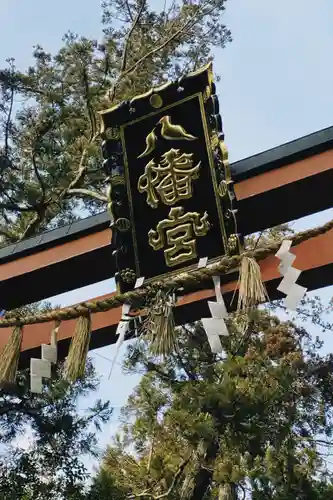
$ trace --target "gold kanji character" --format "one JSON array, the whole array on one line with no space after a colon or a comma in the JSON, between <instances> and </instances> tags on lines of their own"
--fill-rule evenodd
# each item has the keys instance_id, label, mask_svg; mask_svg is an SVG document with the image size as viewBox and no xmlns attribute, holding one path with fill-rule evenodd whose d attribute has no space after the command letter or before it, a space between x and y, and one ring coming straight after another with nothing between
<instances>
[{"instance_id":1,"label":"gold kanji character","mask_svg":"<svg viewBox=\"0 0 333 500\"><path fill-rule=\"evenodd\" d=\"M201 218L199 212L190 212L184 213L184 207L174 207L170 209L168 219L163 220L158 223L155 230L151 229L148 233L149 243L155 251L167 247L164 251L165 259L167 266L171 267L193 259L197 258L196 244L196 240L195 236L205 236L210 228L207 211Z\"/></svg>"},{"instance_id":2,"label":"gold kanji character","mask_svg":"<svg viewBox=\"0 0 333 500\"><path fill-rule=\"evenodd\" d=\"M181 153L179 149L171 149L163 154L161 162L157 164L152 160L146 165L144 174L139 177L138 184L138 189L140 193L147 192L147 204L154 208L158 206L158 194L163 204L170 206L183 199L191 198L192 194L192 180L199 178L200 161L197 165L193 166L193 154Z\"/></svg>"}]
</instances>

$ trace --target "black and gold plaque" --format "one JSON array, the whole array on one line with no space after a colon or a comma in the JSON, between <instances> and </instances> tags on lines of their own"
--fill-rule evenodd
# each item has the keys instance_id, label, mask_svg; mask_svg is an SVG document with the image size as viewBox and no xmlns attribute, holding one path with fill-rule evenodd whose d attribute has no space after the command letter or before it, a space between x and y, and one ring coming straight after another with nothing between
<instances>
[{"instance_id":1,"label":"black and gold plaque","mask_svg":"<svg viewBox=\"0 0 333 500\"><path fill-rule=\"evenodd\" d=\"M239 241L237 233L233 191L217 98L212 76L212 68L210 64L204 68L176 82L166 84L102 113L104 142L103 146L104 164L110 179L110 210L113 220L112 224L113 232L112 240L117 269L117 282L121 291L132 289L137 277L152 280L196 265L201 257L213 259L238 251Z\"/></svg>"}]
</instances>

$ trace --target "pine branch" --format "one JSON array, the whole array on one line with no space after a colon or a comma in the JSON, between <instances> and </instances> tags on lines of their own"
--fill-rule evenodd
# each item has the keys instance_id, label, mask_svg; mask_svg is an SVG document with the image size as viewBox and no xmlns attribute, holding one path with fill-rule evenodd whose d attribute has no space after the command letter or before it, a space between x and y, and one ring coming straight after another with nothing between
<instances>
[{"instance_id":1,"label":"pine branch","mask_svg":"<svg viewBox=\"0 0 333 500\"><path fill-rule=\"evenodd\" d=\"M188 455L182 460L182 461L179 466L167 491L161 494L157 495L148 492L147 490L141 493L137 494L132 494L129 498L133 499L136 498L142 498L146 497L151 499L154 500L160 500L160 499L168 497L170 495L177 484L178 481L185 468L189 462L193 454L192 450L186 454Z\"/></svg>"},{"instance_id":2,"label":"pine branch","mask_svg":"<svg viewBox=\"0 0 333 500\"><path fill-rule=\"evenodd\" d=\"M108 202L107 196L97 192L91 191L87 189L81 188L77 188L75 189L68 189L67 192L68 195L76 195L84 197L88 197L96 199L103 202Z\"/></svg>"},{"instance_id":3,"label":"pine branch","mask_svg":"<svg viewBox=\"0 0 333 500\"><path fill-rule=\"evenodd\" d=\"M44 183L37 166L36 157L34 152L32 155L32 162L35 174L36 177L40 185L42 193L42 204L44 201L46 192Z\"/></svg>"},{"instance_id":4,"label":"pine branch","mask_svg":"<svg viewBox=\"0 0 333 500\"><path fill-rule=\"evenodd\" d=\"M1 406L1 402L0 405L0 415L3 415L13 413L20 413L26 415L27 415L33 418L40 417L41 413L41 408L28 408L24 407L21 403L19 404L15 404L15 403L11 401L6 405Z\"/></svg>"},{"instance_id":5,"label":"pine branch","mask_svg":"<svg viewBox=\"0 0 333 500\"><path fill-rule=\"evenodd\" d=\"M173 379L159 367L160 366L150 361L144 364L148 372L152 372L152 371L158 374L163 381L167 383L171 386L173 386L177 385L178 381Z\"/></svg>"},{"instance_id":6,"label":"pine branch","mask_svg":"<svg viewBox=\"0 0 333 500\"><path fill-rule=\"evenodd\" d=\"M78 172L76 176L66 189L64 189L60 197L61 198L65 197L68 191L75 188L80 182L83 176L85 175L87 167L85 164L86 158L88 154L88 146L94 142L97 138L99 134L97 133L88 141L88 145L85 146L81 155L80 164L79 162Z\"/></svg>"},{"instance_id":7,"label":"pine branch","mask_svg":"<svg viewBox=\"0 0 333 500\"><path fill-rule=\"evenodd\" d=\"M14 203L8 203L0 202L0 209L3 209L15 212L15 211L20 212L33 212L35 211L35 207L31 206L24 206Z\"/></svg>"},{"instance_id":8,"label":"pine branch","mask_svg":"<svg viewBox=\"0 0 333 500\"><path fill-rule=\"evenodd\" d=\"M95 114L93 109L91 105L89 91L89 81L86 66L83 70L83 82L85 90L85 97L87 110L90 123L90 127L91 129L90 134L89 144L97 134L96 133L97 126Z\"/></svg>"},{"instance_id":9,"label":"pine branch","mask_svg":"<svg viewBox=\"0 0 333 500\"><path fill-rule=\"evenodd\" d=\"M126 40L123 55L121 68L119 76L117 80L114 84L109 94L109 98L111 102L114 100L116 89L120 82L123 77L128 75L134 72L140 64L141 64L146 60L162 50L180 35L185 32L187 28L191 28L204 17L211 14L215 9L216 11L216 6L206 12L203 11L204 7L208 4L204 4L201 10L201 15L199 10L179 28L176 32L171 35L163 42L159 45L148 52L137 61L131 66L127 69L125 68L126 64L127 53L128 47L128 43L135 27L141 15L142 11L140 9L136 18L130 30ZM145 3L143 0L142 9Z\"/></svg>"},{"instance_id":10,"label":"pine branch","mask_svg":"<svg viewBox=\"0 0 333 500\"><path fill-rule=\"evenodd\" d=\"M61 201L69 195L79 195L96 199L103 202L107 202L107 197L89 190L76 188L80 183L86 172L87 168L86 161L88 153L88 148L98 137L97 127L95 114L90 102L89 91L89 83L86 69L83 70L83 80L85 91L86 105L91 128L91 134L87 144L83 150L81 156L77 174L67 187L62 190L57 199L56 202L60 206ZM28 224L20 239L23 239L33 234L38 228L45 218L47 207L44 203L45 195L45 187L38 171L37 165L34 156L33 158L33 165L36 176L42 188L43 193L42 210L38 211L33 208L37 212ZM49 129L48 127L45 132L43 129L43 136Z\"/></svg>"},{"instance_id":11,"label":"pine branch","mask_svg":"<svg viewBox=\"0 0 333 500\"><path fill-rule=\"evenodd\" d=\"M176 356L179 363L187 376L189 380L193 381L197 381L197 377L190 371L189 371L180 354L178 353L177 352Z\"/></svg>"},{"instance_id":12,"label":"pine branch","mask_svg":"<svg viewBox=\"0 0 333 500\"><path fill-rule=\"evenodd\" d=\"M190 24L193 19L192 17L190 20L189 20L180 28L174 34L167 38L164 42L147 53L143 56L137 61L128 69L124 71L121 75L121 77L125 76L131 73L141 64L147 59L149 58L160 51L181 34Z\"/></svg>"},{"instance_id":13,"label":"pine branch","mask_svg":"<svg viewBox=\"0 0 333 500\"><path fill-rule=\"evenodd\" d=\"M137 14L128 33L126 37L125 42L121 67L121 73L124 73L126 68L127 56L128 48L130 39L138 23L141 16L146 3L145 0L141 0L141 4Z\"/></svg>"},{"instance_id":14,"label":"pine branch","mask_svg":"<svg viewBox=\"0 0 333 500\"><path fill-rule=\"evenodd\" d=\"M127 56L129 44L132 35L137 25L138 24L144 8L146 4L146 0L141 0L141 4L137 14L125 38L124 47L122 56L122 60L120 69L120 73L109 94L109 98L111 102L114 100L117 86L119 83L121 78L126 74L125 69L126 71Z\"/></svg>"},{"instance_id":15,"label":"pine branch","mask_svg":"<svg viewBox=\"0 0 333 500\"><path fill-rule=\"evenodd\" d=\"M5 128L5 144L4 148L5 156L8 157L9 149L9 134L11 121L11 117L13 109L14 97L14 92L15 92L13 87L11 87L10 103Z\"/></svg>"},{"instance_id":16,"label":"pine branch","mask_svg":"<svg viewBox=\"0 0 333 500\"><path fill-rule=\"evenodd\" d=\"M29 222L22 235L20 236L19 241L21 241L33 235L38 228L40 224L42 221L40 216L38 212L35 211L35 214Z\"/></svg>"},{"instance_id":17,"label":"pine branch","mask_svg":"<svg viewBox=\"0 0 333 500\"><path fill-rule=\"evenodd\" d=\"M147 466L147 473L149 474L151 466L152 459L154 447L155 438L155 434L153 431L153 433L150 446L148 461Z\"/></svg>"},{"instance_id":18,"label":"pine branch","mask_svg":"<svg viewBox=\"0 0 333 500\"><path fill-rule=\"evenodd\" d=\"M165 41L158 46L153 49L143 56L120 76L125 76L133 72L137 67L139 65L147 59L164 48L181 34L186 31L187 28L191 28L204 17L209 15L213 13L216 8L215 6L207 12L203 12L199 16L199 11L194 14L190 19L173 34L168 37Z\"/></svg>"},{"instance_id":19,"label":"pine branch","mask_svg":"<svg viewBox=\"0 0 333 500\"><path fill-rule=\"evenodd\" d=\"M129 4L128 0L125 0L125 4L128 12L129 17L132 23L134 20Z\"/></svg>"},{"instance_id":20,"label":"pine branch","mask_svg":"<svg viewBox=\"0 0 333 500\"><path fill-rule=\"evenodd\" d=\"M9 242L9 243L13 243L17 241L18 240L18 236L7 230L2 227L0 227L0 236L4 236Z\"/></svg>"}]
</instances>

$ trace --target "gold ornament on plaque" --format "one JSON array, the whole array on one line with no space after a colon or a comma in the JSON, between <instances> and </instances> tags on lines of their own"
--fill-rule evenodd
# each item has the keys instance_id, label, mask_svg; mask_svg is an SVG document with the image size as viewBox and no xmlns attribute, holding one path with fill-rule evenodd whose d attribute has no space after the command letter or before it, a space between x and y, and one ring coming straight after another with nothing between
<instances>
[{"instance_id":1,"label":"gold ornament on plaque","mask_svg":"<svg viewBox=\"0 0 333 500\"><path fill-rule=\"evenodd\" d=\"M199 174L200 162L193 166L193 154L181 153L179 149L171 149L162 155L162 160L156 164L154 158L146 165L144 173L139 177L138 184L138 189L140 193L147 192L147 204L153 208L157 208L159 200L166 205L171 206L181 200L191 198L192 194L192 181L199 178Z\"/></svg>"},{"instance_id":2,"label":"gold ornament on plaque","mask_svg":"<svg viewBox=\"0 0 333 500\"><path fill-rule=\"evenodd\" d=\"M146 156L153 152L156 146L157 141L156 128L160 125L160 134L162 139L169 140L179 140L192 141L198 138L186 132L186 130L180 125L176 125L172 124L170 116L163 116L158 122L151 132L147 135L146 140L146 149L137 158L141 158Z\"/></svg>"},{"instance_id":3,"label":"gold ornament on plaque","mask_svg":"<svg viewBox=\"0 0 333 500\"><path fill-rule=\"evenodd\" d=\"M117 219L116 219L114 223L115 228L117 229L121 232L125 232L129 230L131 225L129 219L122 217Z\"/></svg>"},{"instance_id":4,"label":"gold ornament on plaque","mask_svg":"<svg viewBox=\"0 0 333 500\"><path fill-rule=\"evenodd\" d=\"M156 225L156 230L150 230L148 234L149 243L156 251L165 248L164 255L167 266L171 267L193 259L197 258L196 243L196 237L205 236L208 232L210 228L207 211L202 217L198 212L190 212L184 213L184 207L174 207L170 210L168 218L161 221Z\"/></svg>"},{"instance_id":5,"label":"gold ornament on plaque","mask_svg":"<svg viewBox=\"0 0 333 500\"><path fill-rule=\"evenodd\" d=\"M152 107L156 109L162 107L163 103L163 101L160 95L158 94L154 94L150 97L149 101Z\"/></svg>"},{"instance_id":6,"label":"gold ornament on plaque","mask_svg":"<svg viewBox=\"0 0 333 500\"><path fill-rule=\"evenodd\" d=\"M229 236L228 243L228 253L231 254L236 254L240 247L240 243L239 238L237 234L232 234Z\"/></svg>"},{"instance_id":7,"label":"gold ornament on plaque","mask_svg":"<svg viewBox=\"0 0 333 500\"><path fill-rule=\"evenodd\" d=\"M219 183L218 190L219 196L223 198L224 197L227 195L228 191L228 186L226 181L224 180L223 180Z\"/></svg>"},{"instance_id":8,"label":"gold ornament on plaque","mask_svg":"<svg viewBox=\"0 0 333 500\"><path fill-rule=\"evenodd\" d=\"M105 131L105 133L106 139L115 140L119 140L120 138L120 133L118 128L107 128Z\"/></svg>"},{"instance_id":9,"label":"gold ornament on plaque","mask_svg":"<svg viewBox=\"0 0 333 500\"><path fill-rule=\"evenodd\" d=\"M126 283L131 283L135 282L136 278L136 274L134 270L129 268L124 268L120 273L121 279Z\"/></svg>"}]
</instances>

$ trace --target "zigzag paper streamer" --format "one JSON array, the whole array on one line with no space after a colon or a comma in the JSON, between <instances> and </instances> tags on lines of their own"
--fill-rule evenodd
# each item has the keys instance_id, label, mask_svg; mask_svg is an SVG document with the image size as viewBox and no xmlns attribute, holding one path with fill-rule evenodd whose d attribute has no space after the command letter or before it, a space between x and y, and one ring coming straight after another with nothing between
<instances>
[{"instance_id":1,"label":"zigzag paper streamer","mask_svg":"<svg viewBox=\"0 0 333 500\"><path fill-rule=\"evenodd\" d=\"M42 377L38 377L40 376L30 374L30 388L31 392L37 394L41 394L42 392Z\"/></svg>"},{"instance_id":2,"label":"zigzag paper streamer","mask_svg":"<svg viewBox=\"0 0 333 500\"><path fill-rule=\"evenodd\" d=\"M209 342L211 350L214 354L220 353L223 351L221 342L219 337L220 325L220 320L212 318L202 318L201 320Z\"/></svg>"},{"instance_id":3,"label":"zigzag paper streamer","mask_svg":"<svg viewBox=\"0 0 333 500\"><path fill-rule=\"evenodd\" d=\"M59 322L56 327L52 330L51 339L51 345L47 344L42 344L41 348L42 352L42 359L31 358L30 363L30 389L32 393L36 393L38 394L42 393L42 378L51 378L51 363L57 364L57 352L56 335L60 326Z\"/></svg>"},{"instance_id":4,"label":"zigzag paper streamer","mask_svg":"<svg viewBox=\"0 0 333 500\"><path fill-rule=\"evenodd\" d=\"M295 268L291 267L289 267L282 280L277 288L278 290L287 295L294 284L295 284L301 273L301 271Z\"/></svg>"},{"instance_id":5,"label":"zigzag paper streamer","mask_svg":"<svg viewBox=\"0 0 333 500\"><path fill-rule=\"evenodd\" d=\"M208 261L208 257L202 257L201 259L200 257L197 268L199 269L204 268L207 266Z\"/></svg>"},{"instance_id":6,"label":"zigzag paper streamer","mask_svg":"<svg viewBox=\"0 0 333 500\"><path fill-rule=\"evenodd\" d=\"M208 305L212 316L212 318L202 318L201 320L209 342L212 352L217 354L223 351L222 345L220 340L220 336L227 336L229 333L226 324L224 320L228 315L221 291L220 276L212 276L213 280L216 298L216 302L208 301Z\"/></svg>"},{"instance_id":7,"label":"zigzag paper streamer","mask_svg":"<svg viewBox=\"0 0 333 500\"><path fill-rule=\"evenodd\" d=\"M288 296L284 299L284 303L285 307L291 310L296 310L297 307L304 296L307 290L308 289L297 284L294 284L289 291Z\"/></svg>"},{"instance_id":8,"label":"zigzag paper streamer","mask_svg":"<svg viewBox=\"0 0 333 500\"><path fill-rule=\"evenodd\" d=\"M285 307L295 311L299 303L304 296L307 290L307 288L300 286L296 282L300 275L301 271L291 266L297 257L289 251L292 244L292 240L284 240L275 256L280 259L279 272L284 276L277 289L286 295L284 302Z\"/></svg>"},{"instance_id":9,"label":"zigzag paper streamer","mask_svg":"<svg viewBox=\"0 0 333 500\"><path fill-rule=\"evenodd\" d=\"M42 394L42 378L51 378L51 362L47 360L32 358L30 360L30 386L31 392Z\"/></svg>"},{"instance_id":10,"label":"zigzag paper streamer","mask_svg":"<svg viewBox=\"0 0 333 500\"><path fill-rule=\"evenodd\" d=\"M139 288L143 285L145 278L145 277L139 277L138 279L137 277L134 288L137 289L135 288Z\"/></svg>"},{"instance_id":11,"label":"zigzag paper streamer","mask_svg":"<svg viewBox=\"0 0 333 500\"><path fill-rule=\"evenodd\" d=\"M222 302L214 302L208 301L208 305L212 316L213 318L222 319L226 318L228 315L226 307L224 301Z\"/></svg>"},{"instance_id":12,"label":"zigzag paper streamer","mask_svg":"<svg viewBox=\"0 0 333 500\"><path fill-rule=\"evenodd\" d=\"M124 341L125 337L126 334L129 329L129 319L128 314L130 310L131 306L130 304L123 304L122 309L122 315L121 320L117 326L116 335L118 335L118 338L115 346L116 350L114 358L111 367L108 379L110 379L120 348Z\"/></svg>"},{"instance_id":13,"label":"zigzag paper streamer","mask_svg":"<svg viewBox=\"0 0 333 500\"><path fill-rule=\"evenodd\" d=\"M278 259L279 258L281 262L279 266L279 272L283 275L287 272L289 268L293 263L295 261L296 257L295 255L289 252L290 248L291 248L292 242L291 240L284 240L282 243L280 248L275 255Z\"/></svg>"},{"instance_id":14,"label":"zigzag paper streamer","mask_svg":"<svg viewBox=\"0 0 333 500\"><path fill-rule=\"evenodd\" d=\"M42 344L42 359L50 362L56 364L57 362L57 347L55 346L50 345Z\"/></svg>"},{"instance_id":15,"label":"zigzag paper streamer","mask_svg":"<svg viewBox=\"0 0 333 500\"><path fill-rule=\"evenodd\" d=\"M30 363L30 371L31 375L33 375L46 378L51 378L51 363L47 360L46 360L31 358Z\"/></svg>"}]
</instances>

